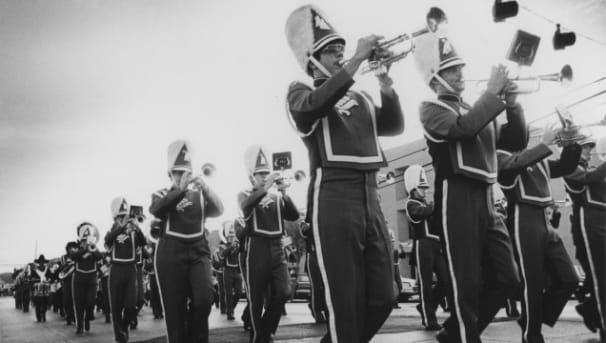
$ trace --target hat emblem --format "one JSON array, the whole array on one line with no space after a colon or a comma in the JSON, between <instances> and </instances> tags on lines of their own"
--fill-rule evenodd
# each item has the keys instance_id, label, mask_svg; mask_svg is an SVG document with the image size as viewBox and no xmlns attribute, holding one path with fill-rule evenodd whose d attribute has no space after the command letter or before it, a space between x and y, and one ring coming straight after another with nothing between
<instances>
[{"instance_id":1,"label":"hat emblem","mask_svg":"<svg viewBox=\"0 0 606 343\"><path fill-rule=\"evenodd\" d=\"M257 155L256 167L263 167L268 165L267 159L264 154L262 150L259 150L258 157Z\"/></svg>"},{"instance_id":2,"label":"hat emblem","mask_svg":"<svg viewBox=\"0 0 606 343\"><path fill-rule=\"evenodd\" d=\"M124 198L122 202L123 203L121 203L119 212L123 212L127 211L128 207L126 202Z\"/></svg>"},{"instance_id":3,"label":"hat emblem","mask_svg":"<svg viewBox=\"0 0 606 343\"><path fill-rule=\"evenodd\" d=\"M316 14L314 17L314 24L316 28L323 30L329 30L331 29L327 22L321 17L320 16Z\"/></svg>"},{"instance_id":4,"label":"hat emblem","mask_svg":"<svg viewBox=\"0 0 606 343\"><path fill-rule=\"evenodd\" d=\"M442 46L442 54L445 55L449 55L452 51L452 47L449 41L444 38L442 40L441 38Z\"/></svg>"}]
</instances>

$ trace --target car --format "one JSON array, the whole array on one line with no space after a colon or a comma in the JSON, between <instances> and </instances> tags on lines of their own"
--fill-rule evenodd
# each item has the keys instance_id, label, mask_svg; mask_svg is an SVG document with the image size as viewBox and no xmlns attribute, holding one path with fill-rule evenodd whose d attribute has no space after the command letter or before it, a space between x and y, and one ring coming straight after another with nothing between
<instances>
[{"instance_id":1,"label":"car","mask_svg":"<svg viewBox=\"0 0 606 343\"><path fill-rule=\"evenodd\" d=\"M401 276L402 288L398 296L398 302L406 302L419 295L419 289L417 281L414 279Z\"/></svg>"},{"instance_id":2,"label":"car","mask_svg":"<svg viewBox=\"0 0 606 343\"><path fill-rule=\"evenodd\" d=\"M308 275L305 273L299 273L296 278L293 287L292 295L292 299L310 299L311 295L311 284Z\"/></svg>"}]
</instances>

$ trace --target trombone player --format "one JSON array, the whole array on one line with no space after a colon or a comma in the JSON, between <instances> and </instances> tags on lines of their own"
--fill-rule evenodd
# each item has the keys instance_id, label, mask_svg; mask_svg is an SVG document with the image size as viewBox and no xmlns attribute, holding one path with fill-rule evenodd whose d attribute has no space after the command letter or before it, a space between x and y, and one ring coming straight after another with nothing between
<instances>
[{"instance_id":1,"label":"trombone player","mask_svg":"<svg viewBox=\"0 0 606 343\"><path fill-rule=\"evenodd\" d=\"M524 147L527 140L526 129L522 108L516 101L515 86L508 78L508 72L503 65L494 66L486 90L473 106L467 103L460 97L465 87L463 74L464 60L459 57L446 37L440 38L430 33L417 38L414 58L426 84L436 93L436 97L420 104L420 116L435 173L434 188L435 215L431 224L442 232L448 269L451 279L451 314L436 337L439 342L481 342L480 334L490 322L509 294L518 288L519 280L510 238L507 230L503 223L496 218L491 185L496 182L497 170L496 148L505 146L514 151ZM508 123L500 127L495 120L505 111Z\"/></svg>"},{"instance_id":2,"label":"trombone player","mask_svg":"<svg viewBox=\"0 0 606 343\"><path fill-rule=\"evenodd\" d=\"M395 297L393 289L392 247L377 195L377 170L387 165L377 136L393 136L404 132L404 120L398 96L392 87L393 81L386 72L377 74L380 90L382 107L377 107L366 93L352 90L353 78L362 63L375 54L383 54L379 41L383 37L372 35L359 39L354 57L342 64L345 41L330 24L318 8L308 5L296 9L287 20L286 31L288 42L300 66L313 80L313 87L300 82L293 82L288 89L287 104L289 119L307 147L310 158L310 181L306 222L311 223L316 254L324 285L328 313L328 332L321 342L369 342L391 313Z\"/></svg>"}]
</instances>

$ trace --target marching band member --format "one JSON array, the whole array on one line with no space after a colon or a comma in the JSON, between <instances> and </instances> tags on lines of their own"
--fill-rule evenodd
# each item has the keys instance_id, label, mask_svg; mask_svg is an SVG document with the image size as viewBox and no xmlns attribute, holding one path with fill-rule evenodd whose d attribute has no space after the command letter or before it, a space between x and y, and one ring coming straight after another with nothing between
<instances>
[{"instance_id":1,"label":"marching band member","mask_svg":"<svg viewBox=\"0 0 606 343\"><path fill-rule=\"evenodd\" d=\"M75 321L75 316L73 299L72 294L72 280L75 269L75 263L69 256L78 251L78 243L71 241L66 244L65 248L66 254L61 257L61 267L59 273L59 278L62 282L63 298L63 306L65 313L66 325L72 325Z\"/></svg>"},{"instance_id":2,"label":"marching band member","mask_svg":"<svg viewBox=\"0 0 606 343\"><path fill-rule=\"evenodd\" d=\"M226 301L224 280L224 276L225 262L222 254L225 248L225 243L222 238L218 246L213 253L212 258L212 265L217 281L217 286L219 302L220 313L225 315L226 311Z\"/></svg>"},{"instance_id":3,"label":"marching band member","mask_svg":"<svg viewBox=\"0 0 606 343\"><path fill-rule=\"evenodd\" d=\"M500 187L507 198L507 224L517 253L516 257L520 270L523 284L522 293L522 314L519 321L522 328L522 343L543 343L544 339L541 332L541 327L543 323L553 327L578 283L578 279L573 265L557 232L548 225L547 209L554 204L549 179L562 177L574 170L579 159L581 150L578 144L565 146L559 160L549 160L545 158L553 153L548 146L554 143L557 133L553 126L548 126L543 135L542 142L533 148L519 147L518 151L512 149L510 144L502 144L502 149L497 150L498 164L498 179ZM544 278L545 274L551 277L548 285Z\"/></svg>"},{"instance_id":4,"label":"marching band member","mask_svg":"<svg viewBox=\"0 0 606 343\"><path fill-rule=\"evenodd\" d=\"M419 165L410 165L404 173L405 186L409 196L405 204L407 216L412 229L412 234L415 241L415 257L418 279L420 283L421 302L416 306L422 317L422 323L426 330L431 331L439 330L441 326L437 323L436 311L441 300L445 295L450 285L446 263L442 249L441 234L438 229L433 226L431 218L434 214L434 205L433 200L427 197L427 191L430 187L428 183L424 169ZM435 289L432 285L434 272L438 282Z\"/></svg>"},{"instance_id":5,"label":"marching band member","mask_svg":"<svg viewBox=\"0 0 606 343\"><path fill-rule=\"evenodd\" d=\"M163 319L163 313L155 271L154 265L153 263L156 246L154 242L149 242L144 248L147 252L147 258L145 259L144 270L147 275L149 280L150 294L149 298L152 311L154 319Z\"/></svg>"},{"instance_id":6,"label":"marching band member","mask_svg":"<svg viewBox=\"0 0 606 343\"><path fill-rule=\"evenodd\" d=\"M137 250L146 244L146 240L142 232L137 226L133 219L129 217L129 205L124 197L115 197L111 203L111 212L114 222L112 227L105 237L105 245L111 250L111 266L108 279L111 309L115 342L128 342L129 336L129 325L133 322L136 315L137 287L137 270L136 266Z\"/></svg>"},{"instance_id":7,"label":"marching band member","mask_svg":"<svg viewBox=\"0 0 606 343\"><path fill-rule=\"evenodd\" d=\"M83 329L88 332L90 329L90 321L93 316L97 286L97 270L98 266L97 261L101 259L102 255L95 246L89 239L89 237L94 237L98 232L97 228L89 222L84 222L77 226L77 232L79 239L76 250L71 250L68 254L75 264L75 271L72 280L72 294L75 311L77 334L83 333Z\"/></svg>"},{"instance_id":8,"label":"marching band member","mask_svg":"<svg viewBox=\"0 0 606 343\"><path fill-rule=\"evenodd\" d=\"M102 262L99 268L100 292L100 303L102 311L105 317L105 323L111 323L111 310L109 284L109 277L111 262L111 257L109 252L105 252L103 256Z\"/></svg>"},{"instance_id":9,"label":"marching band member","mask_svg":"<svg viewBox=\"0 0 606 343\"><path fill-rule=\"evenodd\" d=\"M501 65L494 67L485 92L472 107L461 99L461 94L465 87L462 69L465 63L457 54L447 39L426 33L415 40L415 61L426 83L436 94L437 98L421 103L420 116L435 173L434 188L435 215L432 219L432 226L443 233L446 256L452 287L451 315L437 336L440 343L454 340L471 343L480 342L480 334L490 322L510 292L516 289L519 283L518 273L508 232L504 224L496 217L493 200L492 187L497 178L496 144L500 136L516 141L525 141L526 130L521 107L516 101L515 84L508 80L507 70ZM494 119L506 110L508 123L501 127ZM498 97L505 93L505 102ZM433 20L429 11L428 21Z\"/></svg>"},{"instance_id":10,"label":"marching band member","mask_svg":"<svg viewBox=\"0 0 606 343\"><path fill-rule=\"evenodd\" d=\"M239 242L235 235L233 223L229 223L232 224L224 227L225 232L224 235L226 239L226 246L222 253L222 257L224 261L224 267L223 280L226 302L226 311L228 320L235 320L234 311L238 301L241 296L242 284L242 277L239 264L240 246Z\"/></svg>"},{"instance_id":11,"label":"marching band member","mask_svg":"<svg viewBox=\"0 0 606 343\"><path fill-rule=\"evenodd\" d=\"M143 236L145 243L137 247L136 252L136 264L135 262L136 270L136 293L135 314L131 317L130 328L132 330L136 330L138 325L138 316L140 311L145 304L144 292L145 292L144 288L143 271L144 259L146 258L145 251L142 247L145 245L146 241L145 237Z\"/></svg>"},{"instance_id":12,"label":"marching band member","mask_svg":"<svg viewBox=\"0 0 606 343\"><path fill-rule=\"evenodd\" d=\"M168 342L176 343L191 340L195 342L208 342L208 318L211 309L213 296L211 271L210 250L204 228L204 222L207 217L215 217L223 214L223 203L200 177L192 177L190 154L191 145L182 139L170 144L168 150L168 174L172 182L170 187L159 190L152 195L152 202L149 210L154 216L162 221L162 227L157 245L154 263L164 312ZM192 323L186 323L188 297L190 301ZM186 327L191 328L191 338L187 338Z\"/></svg>"},{"instance_id":13,"label":"marching band member","mask_svg":"<svg viewBox=\"0 0 606 343\"><path fill-rule=\"evenodd\" d=\"M296 221L299 217L298 210L286 192L287 185L279 180L279 173L270 174L267 151L261 147L253 145L246 150L245 161L248 173L254 180L254 185L251 189L238 194L238 201L246 222L245 231L246 257L246 282L252 328L250 335L252 343L263 343L272 341L271 336L278 326L284 305L288 299L291 291L290 282L282 239L284 232L284 220ZM267 309L263 313L263 299L268 287L272 287ZM275 182L277 186L279 194L268 192Z\"/></svg>"},{"instance_id":14,"label":"marching band member","mask_svg":"<svg viewBox=\"0 0 606 343\"><path fill-rule=\"evenodd\" d=\"M30 266L32 271L31 276L31 282L33 286L33 300L37 322L46 322L46 314L50 291L50 283L49 285L50 272L48 262L49 262L42 253Z\"/></svg>"},{"instance_id":15,"label":"marching band member","mask_svg":"<svg viewBox=\"0 0 606 343\"><path fill-rule=\"evenodd\" d=\"M565 187L573 203L573 211L571 217L571 227L573 239L576 249L576 257L581 264L586 276L584 283L589 285L590 296L587 300L576 307L577 312L582 316L586 325L592 332L599 331L602 340L605 340L606 320L606 301L605 297L606 281L605 253L606 249L606 191L606 162L602 162L598 167L590 167L589 164L592 150L596 144L592 138L588 137L580 142L583 150L579 164L571 174L564 177Z\"/></svg>"},{"instance_id":16,"label":"marching band member","mask_svg":"<svg viewBox=\"0 0 606 343\"><path fill-rule=\"evenodd\" d=\"M246 228L246 223L244 219L240 215L234 222L234 230L237 240L243 242L240 246L239 253L239 263L241 275L245 276L247 275L246 268L246 257L247 255L245 242L247 233ZM242 313L241 318L243 325L244 330L246 331L250 330L251 326L250 307L250 303L247 296L247 303ZM249 286L246 283L246 279L247 278L243 277L243 281L245 284L247 290ZM254 181L252 183L254 186ZM252 180L252 176L250 179Z\"/></svg>"},{"instance_id":17,"label":"marching band member","mask_svg":"<svg viewBox=\"0 0 606 343\"><path fill-rule=\"evenodd\" d=\"M394 299L391 245L377 195L376 171L387 165L377 136L393 136L403 132L404 121L398 97L391 86L393 82L386 72L378 75L382 107L377 107L366 93L352 90L353 77L362 63L377 51L380 36L372 35L360 39L353 57L342 66L345 41L332 27L318 8L308 5L296 9L287 20L286 33L289 44L302 68L313 80L313 87L300 82L294 82L290 85L287 96L289 119L300 135L309 152L311 177L308 195L307 221L311 224L318 263L324 284L328 311L328 332L323 341L342 342L367 342L373 337L392 311Z\"/></svg>"}]
</instances>

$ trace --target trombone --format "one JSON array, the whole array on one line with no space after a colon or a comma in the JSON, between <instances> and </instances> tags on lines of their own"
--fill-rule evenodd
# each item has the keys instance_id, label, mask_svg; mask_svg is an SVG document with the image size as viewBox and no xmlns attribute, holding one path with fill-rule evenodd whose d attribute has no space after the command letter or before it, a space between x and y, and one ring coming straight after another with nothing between
<instances>
[{"instance_id":1,"label":"trombone","mask_svg":"<svg viewBox=\"0 0 606 343\"><path fill-rule=\"evenodd\" d=\"M413 52L415 48L413 39L422 35L429 33L438 34L442 26L447 23L447 18L443 10L438 7L432 7L429 11L426 17L426 27L425 27L410 34L406 33L397 36L391 39L381 42L368 60L368 65L361 69L361 74L365 74L371 71L377 73L381 73L384 68L407 57L409 53ZM393 53L389 49L400 43L410 43L409 47L398 53Z\"/></svg>"},{"instance_id":2,"label":"trombone","mask_svg":"<svg viewBox=\"0 0 606 343\"><path fill-rule=\"evenodd\" d=\"M572 68L568 63L561 68L560 72L527 77L518 77L510 79L512 81L536 81L536 86L531 89L527 89L519 88L511 93L522 94L530 94L540 91L541 81L547 81L565 83L572 81L573 77L573 72ZM487 83L489 79L469 79L465 81L483 83Z\"/></svg>"}]
</instances>

